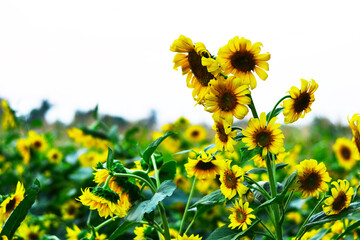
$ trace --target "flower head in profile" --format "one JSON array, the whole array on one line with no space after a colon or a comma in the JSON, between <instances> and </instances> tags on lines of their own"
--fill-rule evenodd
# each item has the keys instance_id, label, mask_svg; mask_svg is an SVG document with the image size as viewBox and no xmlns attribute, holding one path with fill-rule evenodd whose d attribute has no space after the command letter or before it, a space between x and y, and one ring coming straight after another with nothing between
<instances>
[{"instance_id":1,"label":"flower head in profile","mask_svg":"<svg viewBox=\"0 0 360 240\"><path fill-rule=\"evenodd\" d=\"M219 49L217 59L221 67L224 71L224 74L227 75L231 73L237 77L244 79L246 85L250 85L251 89L255 88L257 84L254 72L263 80L266 80L268 76L265 71L269 71L269 65L267 62L270 58L270 53L260 54L262 44L259 42L252 44L250 40L236 36L233 39L229 40L228 44L224 46Z\"/></svg>"},{"instance_id":2,"label":"flower head in profile","mask_svg":"<svg viewBox=\"0 0 360 240\"><path fill-rule=\"evenodd\" d=\"M20 203L24 198L25 190L23 184L20 182L17 183L17 184L15 193L9 195L8 197L4 199L0 205L0 223L3 222L4 222L8 219L10 215L14 210Z\"/></svg>"},{"instance_id":3,"label":"flower head in profile","mask_svg":"<svg viewBox=\"0 0 360 240\"><path fill-rule=\"evenodd\" d=\"M335 182L330 183L335 186L331 189L332 196L328 198L324 201L325 205L323 205L323 210L327 215L331 215L340 213L341 211L349 206L353 195L354 195L354 191L347 180L337 180L339 181Z\"/></svg>"},{"instance_id":4,"label":"flower head in profile","mask_svg":"<svg viewBox=\"0 0 360 240\"><path fill-rule=\"evenodd\" d=\"M355 145L350 139L344 138L338 138L333 146L333 149L335 153L338 160L340 166L344 167L347 171L351 169L356 165L358 160L360 159L358 151Z\"/></svg>"},{"instance_id":5,"label":"flower head in profile","mask_svg":"<svg viewBox=\"0 0 360 240\"><path fill-rule=\"evenodd\" d=\"M207 133L204 127L200 125L192 125L185 130L184 135L187 141L194 143L197 142L201 142L205 140L207 136Z\"/></svg>"},{"instance_id":6,"label":"flower head in profile","mask_svg":"<svg viewBox=\"0 0 360 240\"><path fill-rule=\"evenodd\" d=\"M354 114L350 120L347 121L349 121L349 125L352 130L353 136L353 141L357 148L359 155L360 153L360 114L356 113L358 114Z\"/></svg>"},{"instance_id":7,"label":"flower head in profile","mask_svg":"<svg viewBox=\"0 0 360 240\"><path fill-rule=\"evenodd\" d=\"M236 130L232 130L231 125L231 124L224 119L219 117L216 113L213 116L214 122L213 131L214 129L216 133L215 136L215 141L216 147L218 151L223 151L234 152L234 146L237 142L233 139L237 136Z\"/></svg>"},{"instance_id":8,"label":"flower head in profile","mask_svg":"<svg viewBox=\"0 0 360 240\"><path fill-rule=\"evenodd\" d=\"M250 219L256 219L255 215L251 214L252 211L253 213L253 209L249 207L249 203L247 202L246 201L243 205L243 201L240 199L241 200L236 200L231 209L230 207L231 214L229 218L231 222L229 225L229 228L233 229L237 227L243 231L245 231L251 223L253 221Z\"/></svg>"},{"instance_id":9,"label":"flower head in profile","mask_svg":"<svg viewBox=\"0 0 360 240\"><path fill-rule=\"evenodd\" d=\"M233 76L231 76L226 79L222 77L219 77L218 80L210 80L210 92L205 98L205 110L212 113L217 114L222 118L232 124L234 115L238 119L243 119L247 114L249 110L246 105L250 104L251 100L249 96L246 96L251 93L247 85L244 85L240 79Z\"/></svg>"},{"instance_id":10,"label":"flower head in profile","mask_svg":"<svg viewBox=\"0 0 360 240\"><path fill-rule=\"evenodd\" d=\"M187 74L187 85L189 88L193 88L192 94L195 101L199 103L203 103L204 98L208 91L208 86L209 82L217 76L220 72L220 68L217 63L215 59L213 59L203 43L199 42L194 45L191 39L181 35L177 40L176 39L170 47L170 51L177 52L173 60L174 64L174 68L176 71L178 67L181 67L183 75Z\"/></svg>"},{"instance_id":11,"label":"flower head in profile","mask_svg":"<svg viewBox=\"0 0 360 240\"><path fill-rule=\"evenodd\" d=\"M311 111L311 104L315 101L314 92L318 89L318 85L312 78L311 82L303 79L301 79L301 90L294 86L288 92L292 98L284 100L282 105L284 108L283 113L285 118L284 121L286 124L291 123L296 121L300 118L304 118L305 114Z\"/></svg>"},{"instance_id":12,"label":"flower head in profile","mask_svg":"<svg viewBox=\"0 0 360 240\"><path fill-rule=\"evenodd\" d=\"M301 162L297 167L297 187L298 191L302 193L301 198L314 197L318 198L320 192L324 192L328 190L328 184L331 180L329 175L323 162L318 163L315 159L308 159L310 160L305 160Z\"/></svg>"},{"instance_id":13,"label":"flower head in profile","mask_svg":"<svg viewBox=\"0 0 360 240\"><path fill-rule=\"evenodd\" d=\"M231 159L226 162L225 168L221 171L220 176L220 180L221 184L220 189L225 198L231 199L232 198L237 194L240 196L244 195L247 191L249 189L245 186L243 184L245 171L242 168L235 164L231 167Z\"/></svg>"},{"instance_id":14,"label":"flower head in profile","mask_svg":"<svg viewBox=\"0 0 360 240\"><path fill-rule=\"evenodd\" d=\"M241 140L249 147L249 150L251 150L258 146L262 148L262 157L266 156L268 152L275 154L286 151L283 146L284 144L284 136L282 132L279 128L281 126L279 123L275 124L276 117L272 118L266 125L266 113L264 112L260 114L260 119L256 118L251 118L248 123L248 127L244 130L242 132L245 137Z\"/></svg>"},{"instance_id":15,"label":"flower head in profile","mask_svg":"<svg viewBox=\"0 0 360 240\"><path fill-rule=\"evenodd\" d=\"M219 175L221 170L225 167L225 161L222 159L217 159L217 156L213 156L213 151L209 150L209 151L200 153L194 158L188 158L188 163L185 164L185 168L189 177L195 176L196 178L201 179L212 179L216 177L216 175Z\"/></svg>"}]
</instances>

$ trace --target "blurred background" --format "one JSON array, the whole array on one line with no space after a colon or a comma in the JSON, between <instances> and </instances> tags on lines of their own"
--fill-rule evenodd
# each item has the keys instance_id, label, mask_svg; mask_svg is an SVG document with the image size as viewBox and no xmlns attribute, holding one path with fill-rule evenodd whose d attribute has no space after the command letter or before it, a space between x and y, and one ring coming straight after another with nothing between
<instances>
[{"instance_id":1,"label":"blurred background","mask_svg":"<svg viewBox=\"0 0 360 240\"><path fill-rule=\"evenodd\" d=\"M347 116L360 111L360 106L357 97L360 81L359 73L360 55L359 5L357 1L308 1L291 2L287 1L225 1L220 4L216 1L108 1L104 2L90 1L8 1L0 3L0 97L9 101L12 108L22 115L27 114L34 108L41 108L43 100L48 100L48 108L44 116L48 122L59 121L70 124L76 111L88 111L99 105L99 113L122 117L130 122L152 117L159 124L172 122L182 115L194 123L212 124L211 114L204 111L201 106L196 106L191 96L191 89L186 88L186 80L179 70L174 72L172 60L175 54L169 50L170 44L182 34L197 42L203 42L213 55L234 36L244 37L254 42L263 42L262 52L271 53L269 77L265 82L258 79L258 87L251 93L259 112L270 111L274 104L293 86L300 87L300 78L317 80L319 87L315 94L316 100L312 107L312 112L304 119L297 121L295 125L307 124L317 117L325 117L336 123L347 124ZM281 115L278 120L284 121Z\"/></svg>"}]
</instances>

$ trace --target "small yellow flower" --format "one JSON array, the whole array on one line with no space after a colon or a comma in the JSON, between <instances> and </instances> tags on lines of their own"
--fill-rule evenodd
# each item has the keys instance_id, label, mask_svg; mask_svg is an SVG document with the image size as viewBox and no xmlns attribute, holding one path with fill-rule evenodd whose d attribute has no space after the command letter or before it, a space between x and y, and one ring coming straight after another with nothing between
<instances>
[{"instance_id":1,"label":"small yellow flower","mask_svg":"<svg viewBox=\"0 0 360 240\"><path fill-rule=\"evenodd\" d=\"M340 213L341 211L349 206L353 195L354 195L354 191L347 180L339 180L335 182L330 183L335 186L331 190L332 196L328 198L324 201L325 205L323 205L323 210L327 215L331 215Z\"/></svg>"},{"instance_id":2,"label":"small yellow flower","mask_svg":"<svg viewBox=\"0 0 360 240\"><path fill-rule=\"evenodd\" d=\"M16 190L14 194L10 194L0 205L0 223L3 222L4 222L8 219L10 215L14 210L20 203L24 198L25 190L23 184L20 182L18 182L16 188Z\"/></svg>"},{"instance_id":3,"label":"small yellow flower","mask_svg":"<svg viewBox=\"0 0 360 240\"><path fill-rule=\"evenodd\" d=\"M248 227L248 225L251 225L252 220L250 219L256 219L255 215L249 213L253 212L253 208L249 208L249 203L245 201L245 205L241 199L239 201L235 201L233 204L234 207L230 208L231 214L229 218L231 222L229 225L229 228L233 229L237 227L243 231L245 231Z\"/></svg>"},{"instance_id":4,"label":"small yellow flower","mask_svg":"<svg viewBox=\"0 0 360 240\"><path fill-rule=\"evenodd\" d=\"M19 139L18 138L16 147L23 159L23 161L25 165L29 165L31 157L30 144L30 143L28 139Z\"/></svg>"},{"instance_id":5,"label":"small yellow flower","mask_svg":"<svg viewBox=\"0 0 360 240\"><path fill-rule=\"evenodd\" d=\"M62 216L63 220L71 220L75 219L76 216L78 212L78 210L81 206L81 204L72 199L71 199L66 202L65 203L61 208Z\"/></svg>"},{"instance_id":6,"label":"small yellow flower","mask_svg":"<svg viewBox=\"0 0 360 240\"><path fill-rule=\"evenodd\" d=\"M358 112L356 115L355 113L349 121L349 125L352 130L353 136L353 141L357 148L360 155L360 115Z\"/></svg>"},{"instance_id":7,"label":"small yellow flower","mask_svg":"<svg viewBox=\"0 0 360 240\"><path fill-rule=\"evenodd\" d=\"M2 121L2 127L5 131L9 129L12 129L16 127L16 123L15 114L13 110L11 109L6 100L2 100L1 103L1 105L4 111L3 110Z\"/></svg>"},{"instance_id":8,"label":"small yellow flower","mask_svg":"<svg viewBox=\"0 0 360 240\"><path fill-rule=\"evenodd\" d=\"M340 166L344 167L347 171L351 169L356 165L358 160L360 159L358 151L356 147L353 142L349 139L345 138L338 138L333 146L333 149L335 153L338 160Z\"/></svg>"},{"instance_id":9,"label":"small yellow flower","mask_svg":"<svg viewBox=\"0 0 360 240\"><path fill-rule=\"evenodd\" d=\"M221 169L223 169L226 162L222 159L216 159L216 156L212 156L212 151L209 150L208 152L202 152L195 158L197 159L188 158L188 163L185 164L185 168L188 174L188 177L191 177L195 175L196 178L201 179L214 178L217 176L216 175L220 174Z\"/></svg>"},{"instance_id":10,"label":"small yellow flower","mask_svg":"<svg viewBox=\"0 0 360 240\"><path fill-rule=\"evenodd\" d=\"M235 138L237 134L236 131L231 129L231 124L224 119L223 119L219 117L215 114L213 116L215 124L213 127L213 131L214 129L216 133L215 136L215 143L218 151L225 151L234 152L234 145L238 144L237 143L233 138Z\"/></svg>"},{"instance_id":11,"label":"small yellow flower","mask_svg":"<svg viewBox=\"0 0 360 240\"><path fill-rule=\"evenodd\" d=\"M90 150L90 151L87 152L81 155L80 154L79 161L82 167L96 167L98 162L103 163L106 161L107 157L107 152L103 152L99 153L100 152Z\"/></svg>"},{"instance_id":12,"label":"small yellow flower","mask_svg":"<svg viewBox=\"0 0 360 240\"><path fill-rule=\"evenodd\" d=\"M80 233L81 235L81 231L80 229L77 225L73 224L73 229L71 229L71 228L67 226L66 229L66 239L69 240L77 240L79 239L78 237Z\"/></svg>"},{"instance_id":13,"label":"small yellow flower","mask_svg":"<svg viewBox=\"0 0 360 240\"><path fill-rule=\"evenodd\" d=\"M44 135L39 134L32 130L31 129L28 133L28 140L30 143L30 147L35 151L41 152L45 152L48 148L48 144L46 139Z\"/></svg>"},{"instance_id":14,"label":"small yellow flower","mask_svg":"<svg viewBox=\"0 0 360 240\"><path fill-rule=\"evenodd\" d=\"M298 212L290 212L286 214L286 219L294 222L299 225L300 223L301 225L302 219L302 215Z\"/></svg>"},{"instance_id":15,"label":"small yellow flower","mask_svg":"<svg viewBox=\"0 0 360 240\"><path fill-rule=\"evenodd\" d=\"M50 163L57 164L59 164L61 161L63 157L63 156L60 150L56 148L53 148L49 150L47 154L47 157Z\"/></svg>"},{"instance_id":16,"label":"small yellow flower","mask_svg":"<svg viewBox=\"0 0 360 240\"><path fill-rule=\"evenodd\" d=\"M193 143L197 142L201 142L205 140L207 136L207 133L204 127L200 125L194 125L189 127L185 130L184 135L185 139L190 142Z\"/></svg>"},{"instance_id":17,"label":"small yellow flower","mask_svg":"<svg viewBox=\"0 0 360 240\"><path fill-rule=\"evenodd\" d=\"M241 183L244 181L244 177L245 172L243 169L236 165L231 166L232 161L228 160L226 164L224 169L221 171L220 176L220 180L221 184L220 188L222 193L226 198L230 199L234 197L237 193L241 196L247 192L248 188Z\"/></svg>"},{"instance_id":18,"label":"small yellow flower","mask_svg":"<svg viewBox=\"0 0 360 240\"><path fill-rule=\"evenodd\" d=\"M200 240L203 238L198 235L194 236L196 235L193 234L189 236L188 236L185 234L184 233L181 237L179 234L176 240Z\"/></svg>"},{"instance_id":19,"label":"small yellow flower","mask_svg":"<svg viewBox=\"0 0 360 240\"><path fill-rule=\"evenodd\" d=\"M22 223L18 229L17 231L19 236L23 238L21 239L28 240L41 239L41 238L45 233L45 231L44 230L40 230L40 226L36 225L29 225L25 223Z\"/></svg>"}]
</instances>

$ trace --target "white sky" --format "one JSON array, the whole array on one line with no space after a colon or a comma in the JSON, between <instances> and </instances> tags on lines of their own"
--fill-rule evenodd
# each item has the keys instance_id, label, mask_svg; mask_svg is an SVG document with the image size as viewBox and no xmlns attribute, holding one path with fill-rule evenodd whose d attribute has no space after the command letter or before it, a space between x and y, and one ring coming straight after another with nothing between
<instances>
[{"instance_id":1,"label":"white sky","mask_svg":"<svg viewBox=\"0 0 360 240\"><path fill-rule=\"evenodd\" d=\"M184 76L172 69L174 53L169 51L170 44L181 34L191 38L195 42L203 42L211 53L216 55L219 48L227 44L228 40L236 36L248 38L253 42L263 42L262 51L271 53L269 77L265 82L258 80L258 86L252 93L258 112L267 111L293 86L300 86L300 78L317 80L319 87L315 94L316 100L311 111L301 123L309 122L316 116L325 116L336 122L347 123L346 116L360 111L359 97L360 81L359 69L360 63L360 4L355 1L318 1L168 1L52 1L0 1L0 96L10 101L11 106L20 113L26 113L31 109L40 105L42 99L48 99L54 106L47 116L50 121L57 119L67 122L71 120L76 109L89 110L99 104L99 113L108 113L134 120L147 117L152 109L157 110L159 123L171 122L184 115L194 123L212 123L211 114L206 112L199 106L195 107Z\"/></svg>"}]
</instances>

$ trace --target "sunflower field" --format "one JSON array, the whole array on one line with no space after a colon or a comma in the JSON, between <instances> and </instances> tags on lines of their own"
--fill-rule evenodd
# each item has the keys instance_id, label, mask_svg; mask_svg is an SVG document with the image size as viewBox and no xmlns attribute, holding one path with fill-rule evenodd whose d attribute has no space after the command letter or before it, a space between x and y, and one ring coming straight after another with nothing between
<instances>
[{"instance_id":1,"label":"sunflower field","mask_svg":"<svg viewBox=\"0 0 360 240\"><path fill-rule=\"evenodd\" d=\"M315 80L295 79L287 92L266 112L257 112L257 99L253 99L252 92L268 77L270 54L262 51L262 42L253 43L244 37L235 37L219 49L217 55L212 55L201 42L194 43L190 38L180 35L170 46L170 54L174 54L174 70L180 70L186 79L183 86L192 89L192 96L196 105L204 108L213 120L213 126L193 124L186 118L181 116L175 121L158 127L137 122L124 127L99 115L97 106L86 119L70 125L47 124L38 119L29 121L27 116L19 116L9 102L3 99L1 103L0 158L0 240L19 239L29 240L64 239L71 240L138 239L184 240L287 239L360 239L359 163L360 157L360 113L349 113L348 125L335 125L326 119L317 117L310 125L301 128L290 125L310 114L318 86ZM283 117L284 124L279 123L278 116Z\"/></svg>"}]
</instances>

